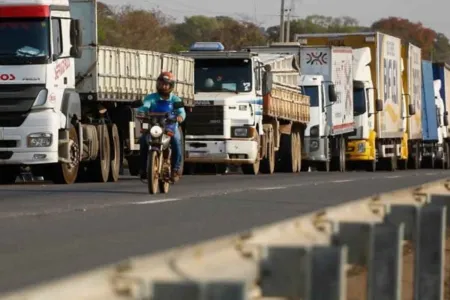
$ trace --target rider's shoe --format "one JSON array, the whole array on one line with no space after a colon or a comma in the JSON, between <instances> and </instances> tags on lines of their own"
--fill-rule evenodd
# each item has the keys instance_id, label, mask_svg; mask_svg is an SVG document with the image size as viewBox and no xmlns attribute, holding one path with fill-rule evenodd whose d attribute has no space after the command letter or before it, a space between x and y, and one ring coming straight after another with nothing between
<instances>
[{"instance_id":1,"label":"rider's shoe","mask_svg":"<svg viewBox=\"0 0 450 300\"><path fill-rule=\"evenodd\" d=\"M175 182L179 181L181 175L179 171L180 170L174 169L173 169L171 173L172 177L171 180L172 178L172 182L177 183Z\"/></svg>"}]
</instances>

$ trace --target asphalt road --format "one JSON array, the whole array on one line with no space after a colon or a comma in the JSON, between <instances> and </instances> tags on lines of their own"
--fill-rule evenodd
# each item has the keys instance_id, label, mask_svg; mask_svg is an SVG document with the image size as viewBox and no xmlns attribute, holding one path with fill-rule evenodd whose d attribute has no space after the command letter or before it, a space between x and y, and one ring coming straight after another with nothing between
<instances>
[{"instance_id":1,"label":"asphalt road","mask_svg":"<svg viewBox=\"0 0 450 300\"><path fill-rule=\"evenodd\" d=\"M122 178L117 184L77 184L69 186L43 185L26 185L0 186L0 293L53 279L123 259L130 256L150 253L227 234L291 217L327 206L334 205L380 192L384 192L432 181L450 176L450 171L419 170L390 173L379 172L375 173L358 172L344 173L323 173L279 174L268 176L225 175L221 176L184 176L180 182L174 186L168 195L147 195L147 186L135 178Z\"/></svg>"}]
</instances>

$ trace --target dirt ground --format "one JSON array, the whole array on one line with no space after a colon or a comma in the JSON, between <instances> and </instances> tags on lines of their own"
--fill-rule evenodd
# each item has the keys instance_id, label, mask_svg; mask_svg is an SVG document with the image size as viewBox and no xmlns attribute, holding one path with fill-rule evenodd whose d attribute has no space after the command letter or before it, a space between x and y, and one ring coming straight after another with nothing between
<instances>
[{"instance_id":1,"label":"dirt ground","mask_svg":"<svg viewBox=\"0 0 450 300\"><path fill-rule=\"evenodd\" d=\"M348 272L347 293L347 300L366 300L366 290L367 274L364 268L356 267ZM403 285L402 300L413 300L413 273L414 269L413 258L413 252L411 244L406 244L404 248ZM445 268L445 285L444 300L450 300L450 229L447 229L446 251L445 260L446 265Z\"/></svg>"}]
</instances>

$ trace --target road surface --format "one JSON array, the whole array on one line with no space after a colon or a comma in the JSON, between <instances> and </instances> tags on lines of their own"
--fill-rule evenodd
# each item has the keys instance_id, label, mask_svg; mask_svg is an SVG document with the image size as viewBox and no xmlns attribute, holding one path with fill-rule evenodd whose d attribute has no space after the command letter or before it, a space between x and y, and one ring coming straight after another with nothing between
<instances>
[{"instance_id":1,"label":"road surface","mask_svg":"<svg viewBox=\"0 0 450 300\"><path fill-rule=\"evenodd\" d=\"M291 217L379 192L384 192L449 177L450 171L422 170L408 171L368 173L364 172L334 173L323 173L279 174L264 176L229 175L217 176L184 176L180 182L174 186L168 195L147 195L147 186L135 178L122 178L118 183L98 184L77 184L69 186L46 185L38 184L28 185L0 186L0 293L53 279L123 259L130 256L150 253L227 234Z\"/></svg>"}]
</instances>

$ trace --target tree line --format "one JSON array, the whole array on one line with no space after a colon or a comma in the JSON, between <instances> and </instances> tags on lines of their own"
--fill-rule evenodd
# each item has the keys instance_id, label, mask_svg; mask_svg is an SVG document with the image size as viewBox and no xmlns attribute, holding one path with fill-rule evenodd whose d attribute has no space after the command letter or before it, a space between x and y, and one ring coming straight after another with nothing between
<instances>
[{"instance_id":1,"label":"tree line","mask_svg":"<svg viewBox=\"0 0 450 300\"><path fill-rule=\"evenodd\" d=\"M98 9L98 27L99 43L103 45L173 53L188 49L191 44L197 41L221 41L227 49L240 49L246 46L262 45L279 40L279 26L273 26L265 28L246 20L239 20L226 16L211 17L200 15L186 17L182 23L177 23L168 15L157 9L147 10L126 6L114 8L99 2ZM375 22L369 27L361 26L356 18L348 17L331 17L319 15L312 15L305 18L292 20L290 25L291 41L296 33L314 33L341 32L345 33L367 31L380 31L400 38L405 42L410 42L422 48L422 55L424 59L450 62L450 44L448 38L443 34L426 27L419 23L415 23L403 18L391 17L381 19Z\"/></svg>"}]
</instances>

